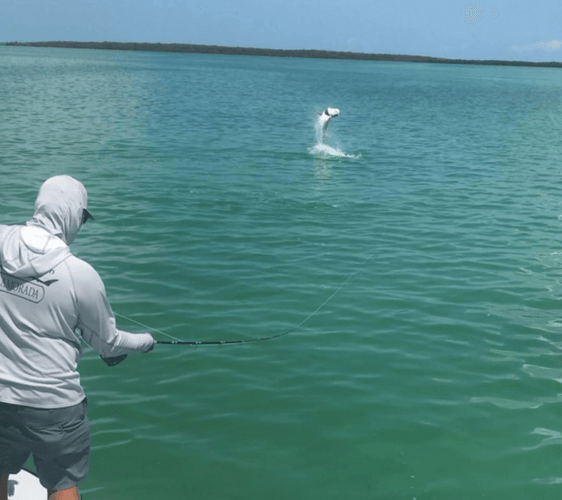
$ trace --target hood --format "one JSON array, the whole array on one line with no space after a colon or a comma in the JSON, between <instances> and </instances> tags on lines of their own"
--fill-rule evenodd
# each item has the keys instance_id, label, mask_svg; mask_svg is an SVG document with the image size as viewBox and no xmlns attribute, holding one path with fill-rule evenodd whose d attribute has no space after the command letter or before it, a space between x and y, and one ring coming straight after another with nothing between
<instances>
[{"instance_id":1,"label":"hood","mask_svg":"<svg viewBox=\"0 0 562 500\"><path fill-rule=\"evenodd\" d=\"M74 241L82 223L83 210L87 208L87 193L85 187L77 180L69 176L56 176L45 181L41 187L36 202L33 218L24 226L17 226L5 227L1 233L0 242L0 266L9 274L20 277L34 277L43 275L71 255L68 245Z\"/></svg>"},{"instance_id":2,"label":"hood","mask_svg":"<svg viewBox=\"0 0 562 500\"><path fill-rule=\"evenodd\" d=\"M41 187L35 205L35 210L32 220L27 223L28 226L38 226L44 228L51 234L60 238L69 246L76 237L81 226L83 210L87 208L87 191L83 184L70 176L56 176L45 181Z\"/></svg>"},{"instance_id":3,"label":"hood","mask_svg":"<svg viewBox=\"0 0 562 500\"><path fill-rule=\"evenodd\" d=\"M36 226L10 226L0 233L0 265L3 270L10 275L22 278L39 277L48 272L71 255L69 247L60 238L53 236L44 229Z\"/></svg>"}]
</instances>

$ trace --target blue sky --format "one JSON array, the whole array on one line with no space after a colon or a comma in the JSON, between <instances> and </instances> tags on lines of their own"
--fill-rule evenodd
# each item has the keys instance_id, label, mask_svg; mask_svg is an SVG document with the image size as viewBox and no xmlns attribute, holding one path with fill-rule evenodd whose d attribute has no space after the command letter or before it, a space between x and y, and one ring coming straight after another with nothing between
<instances>
[{"instance_id":1,"label":"blue sky","mask_svg":"<svg viewBox=\"0 0 562 500\"><path fill-rule=\"evenodd\" d=\"M60 40L85 41L121 41L201 44L290 49L316 49L418 55L470 59L497 59L539 61L562 61L562 1L547 0L500 1L477 3L471 1L415 0L380 1L376 0L3 0L0 12L0 41L37 41Z\"/></svg>"}]
</instances>

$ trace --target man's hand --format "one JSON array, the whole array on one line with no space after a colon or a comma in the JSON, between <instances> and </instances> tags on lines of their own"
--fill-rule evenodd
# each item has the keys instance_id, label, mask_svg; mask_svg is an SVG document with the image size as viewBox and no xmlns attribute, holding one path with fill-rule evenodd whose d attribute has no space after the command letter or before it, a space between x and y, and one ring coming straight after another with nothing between
<instances>
[{"instance_id":1,"label":"man's hand","mask_svg":"<svg viewBox=\"0 0 562 500\"><path fill-rule=\"evenodd\" d=\"M156 343L156 342L153 338L153 342L151 346L148 350L142 352L147 353L153 350ZM151 336L150 332L146 332L149 333Z\"/></svg>"},{"instance_id":2,"label":"man's hand","mask_svg":"<svg viewBox=\"0 0 562 500\"><path fill-rule=\"evenodd\" d=\"M108 366L114 366L122 362L127 356L127 354L123 355L114 357L106 357L100 356L103 360Z\"/></svg>"}]
</instances>

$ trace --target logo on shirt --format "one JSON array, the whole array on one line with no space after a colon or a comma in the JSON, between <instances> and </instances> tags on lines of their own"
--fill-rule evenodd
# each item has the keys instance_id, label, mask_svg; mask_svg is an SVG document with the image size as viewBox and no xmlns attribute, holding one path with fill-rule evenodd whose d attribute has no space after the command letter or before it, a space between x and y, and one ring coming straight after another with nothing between
<instances>
[{"instance_id":1,"label":"logo on shirt","mask_svg":"<svg viewBox=\"0 0 562 500\"><path fill-rule=\"evenodd\" d=\"M45 293L44 287L38 284L30 282L24 279L19 278L0 272L0 292L4 292L24 299L37 304L43 300Z\"/></svg>"}]
</instances>

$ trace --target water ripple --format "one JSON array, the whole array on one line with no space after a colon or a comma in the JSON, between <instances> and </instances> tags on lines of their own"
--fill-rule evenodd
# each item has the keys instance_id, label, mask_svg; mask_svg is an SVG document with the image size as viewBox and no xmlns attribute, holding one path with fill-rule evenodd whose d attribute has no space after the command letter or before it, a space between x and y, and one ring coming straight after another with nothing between
<instances>
[{"instance_id":1,"label":"water ripple","mask_svg":"<svg viewBox=\"0 0 562 500\"><path fill-rule=\"evenodd\" d=\"M30 216L38 187L47 176L66 172L80 178L89 189L89 207L97 219L83 228L72 250L100 271L120 327L138 332L149 324L158 338L162 333L186 340L252 339L282 332L300 324L343 284L336 296L292 334L275 340L222 348L159 347L147 355L133 355L109 370L91 349L86 349L79 368L88 397L93 440L92 468L83 490L108 498L184 497L186 491L203 498L323 498L545 498L560 481L554 451L560 443L559 431L550 429L562 377L560 299L560 205L558 187L561 83L550 71L533 68L472 67L169 54L52 50L0 46L0 73L2 224L23 221ZM313 156L315 115L328 104L338 105L342 114L331 125L331 146L356 158Z\"/></svg>"}]
</instances>

